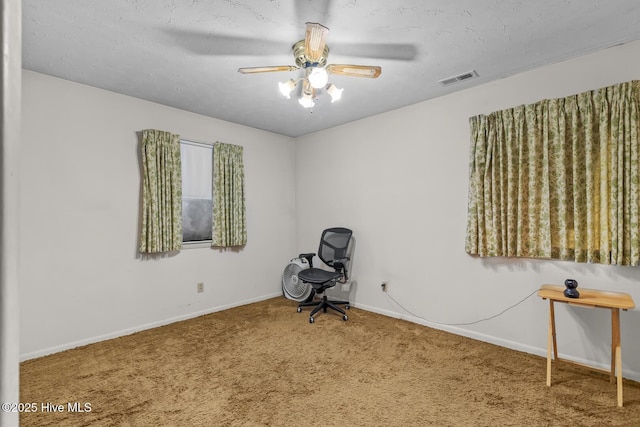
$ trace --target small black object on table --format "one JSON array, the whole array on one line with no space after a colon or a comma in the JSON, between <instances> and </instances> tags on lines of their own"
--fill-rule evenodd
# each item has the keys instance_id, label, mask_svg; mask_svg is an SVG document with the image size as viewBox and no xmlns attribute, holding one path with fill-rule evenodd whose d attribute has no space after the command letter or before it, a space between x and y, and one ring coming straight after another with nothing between
<instances>
[{"instance_id":1,"label":"small black object on table","mask_svg":"<svg viewBox=\"0 0 640 427\"><path fill-rule=\"evenodd\" d=\"M578 287L578 283L576 280L572 279L566 279L564 283L566 287L566 288L563 293L565 297L570 298L579 298L580 294L576 288Z\"/></svg>"}]
</instances>

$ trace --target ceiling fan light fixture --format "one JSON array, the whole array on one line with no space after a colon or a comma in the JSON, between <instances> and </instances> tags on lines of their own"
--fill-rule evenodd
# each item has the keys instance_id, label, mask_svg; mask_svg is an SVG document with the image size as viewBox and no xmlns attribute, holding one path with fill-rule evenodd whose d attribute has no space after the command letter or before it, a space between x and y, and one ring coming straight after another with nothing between
<instances>
[{"instance_id":1,"label":"ceiling fan light fixture","mask_svg":"<svg viewBox=\"0 0 640 427\"><path fill-rule=\"evenodd\" d=\"M291 99L291 94L300 84L301 88L301 94L298 101L303 108L312 108L315 104L315 99L319 93L325 92L329 94L333 103L341 99L343 90L329 82L329 74L353 77L376 78L380 76L382 70L380 66L345 64L327 64L329 49L326 43L328 28L318 23L306 22L305 38L295 43L292 47L293 54L296 65L249 67L238 68L238 71L243 74L304 70L304 74L298 78L279 83L279 90L286 99Z\"/></svg>"},{"instance_id":2,"label":"ceiling fan light fixture","mask_svg":"<svg viewBox=\"0 0 640 427\"><path fill-rule=\"evenodd\" d=\"M328 82L328 73L324 68L320 67L313 67L311 71L308 76L308 79L311 86L316 89L324 88Z\"/></svg>"},{"instance_id":3,"label":"ceiling fan light fixture","mask_svg":"<svg viewBox=\"0 0 640 427\"><path fill-rule=\"evenodd\" d=\"M290 99L290 95L293 90L294 90L296 86L296 82L292 79L291 79L286 82L279 82L279 89L282 94L288 99Z\"/></svg>"},{"instance_id":4,"label":"ceiling fan light fixture","mask_svg":"<svg viewBox=\"0 0 640 427\"><path fill-rule=\"evenodd\" d=\"M333 103L341 99L342 93L344 89L340 89L335 86L334 84L330 84L327 88L327 92L331 97L331 102Z\"/></svg>"},{"instance_id":5,"label":"ceiling fan light fixture","mask_svg":"<svg viewBox=\"0 0 640 427\"><path fill-rule=\"evenodd\" d=\"M303 93L303 94L299 100L298 99L299 104L305 108L312 108L315 104L313 100L313 95L310 93Z\"/></svg>"},{"instance_id":6,"label":"ceiling fan light fixture","mask_svg":"<svg viewBox=\"0 0 640 427\"><path fill-rule=\"evenodd\" d=\"M315 104L313 99L316 94L316 89L312 87L308 79L303 80L302 95L298 100L299 104L305 108L312 108Z\"/></svg>"}]
</instances>

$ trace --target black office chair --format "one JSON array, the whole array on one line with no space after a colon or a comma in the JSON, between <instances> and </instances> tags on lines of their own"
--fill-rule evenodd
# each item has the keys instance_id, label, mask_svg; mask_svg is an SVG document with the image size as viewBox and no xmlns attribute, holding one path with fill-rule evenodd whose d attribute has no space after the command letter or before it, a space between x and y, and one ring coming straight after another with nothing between
<instances>
[{"instance_id":1,"label":"black office chair","mask_svg":"<svg viewBox=\"0 0 640 427\"><path fill-rule=\"evenodd\" d=\"M345 322L348 318L346 312L337 305L345 304L345 309L350 309L349 301L330 301L324 293L326 289L333 287L338 283L346 283L348 279L348 273L347 269L350 259L348 251L352 233L350 229L339 227L325 229L322 234L317 256L327 265L335 270L331 271L313 267L312 260L316 253L302 253L298 256L307 260L310 267L298 272L298 279L311 285L316 294L322 294L320 302L316 301L303 302L298 305L297 312L301 312L303 306L315 306L309 317L309 322L314 324L314 315L321 310L326 314L328 307L340 313Z\"/></svg>"}]
</instances>

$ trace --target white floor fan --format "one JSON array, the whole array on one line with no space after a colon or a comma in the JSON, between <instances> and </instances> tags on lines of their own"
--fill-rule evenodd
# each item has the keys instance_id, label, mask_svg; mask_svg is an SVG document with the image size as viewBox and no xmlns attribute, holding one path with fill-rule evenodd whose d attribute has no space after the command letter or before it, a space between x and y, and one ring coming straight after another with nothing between
<instances>
[{"instance_id":1,"label":"white floor fan","mask_svg":"<svg viewBox=\"0 0 640 427\"><path fill-rule=\"evenodd\" d=\"M298 274L301 270L310 268L306 259L302 258L294 258L287 265L284 270L282 276L282 285L283 293L286 298L299 302L304 302L309 301L314 297L315 293L311 285L312 284L304 283L298 279Z\"/></svg>"}]
</instances>

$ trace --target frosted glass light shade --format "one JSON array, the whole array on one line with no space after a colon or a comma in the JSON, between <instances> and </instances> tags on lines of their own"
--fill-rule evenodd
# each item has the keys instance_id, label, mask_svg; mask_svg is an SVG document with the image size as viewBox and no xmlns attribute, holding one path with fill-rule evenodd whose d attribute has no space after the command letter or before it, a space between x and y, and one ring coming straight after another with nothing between
<instances>
[{"instance_id":1,"label":"frosted glass light shade","mask_svg":"<svg viewBox=\"0 0 640 427\"><path fill-rule=\"evenodd\" d=\"M279 84L279 89L282 94L288 99L290 99L290 95L293 90L295 89L296 85L295 80L291 79L286 82L282 83L281 81Z\"/></svg>"},{"instance_id":2,"label":"frosted glass light shade","mask_svg":"<svg viewBox=\"0 0 640 427\"><path fill-rule=\"evenodd\" d=\"M310 108L314 106L315 104L313 100L312 94L308 93L304 93L301 98L298 100L299 104L305 108Z\"/></svg>"},{"instance_id":3,"label":"frosted glass light shade","mask_svg":"<svg viewBox=\"0 0 640 427\"><path fill-rule=\"evenodd\" d=\"M316 67L312 69L312 70L308 77L309 83L313 88L318 89L325 87L328 82L328 73L324 68Z\"/></svg>"},{"instance_id":4,"label":"frosted glass light shade","mask_svg":"<svg viewBox=\"0 0 640 427\"><path fill-rule=\"evenodd\" d=\"M335 86L334 84L330 84L327 89L327 93L331 96L331 102L333 103L341 99L342 93L344 89L340 89Z\"/></svg>"}]
</instances>

